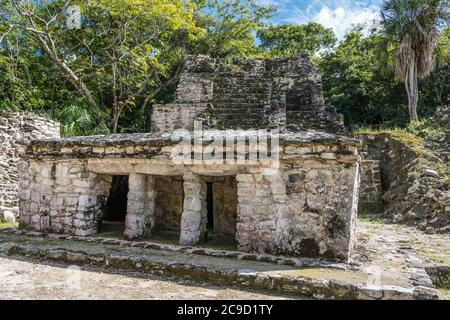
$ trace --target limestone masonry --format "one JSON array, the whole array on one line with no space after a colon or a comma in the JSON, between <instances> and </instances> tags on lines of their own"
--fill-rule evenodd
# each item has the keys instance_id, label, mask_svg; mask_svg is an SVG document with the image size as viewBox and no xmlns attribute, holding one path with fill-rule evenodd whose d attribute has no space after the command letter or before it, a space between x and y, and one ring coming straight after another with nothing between
<instances>
[{"instance_id":1,"label":"limestone masonry","mask_svg":"<svg viewBox=\"0 0 450 320\"><path fill-rule=\"evenodd\" d=\"M176 99L173 104L161 105L154 106L152 120L153 130L163 132L170 132L175 128L182 128L192 129L193 119L202 120L204 126L213 128L222 129L238 128L242 129L269 128L287 129L294 131L313 129L330 132L344 133L344 120L342 115L337 114L334 107L325 105L323 96L321 75L311 62L308 53L296 58L290 59L235 59L229 64L221 60L210 58L206 56L198 56L187 60L176 94Z\"/></svg>"},{"instance_id":2,"label":"limestone masonry","mask_svg":"<svg viewBox=\"0 0 450 320\"><path fill-rule=\"evenodd\" d=\"M240 251L347 260L355 244L359 183L360 141L339 135L344 132L342 117L331 108L324 105L321 88L321 78L308 56L304 55L294 59L238 59L229 64L204 56L188 57L173 104L154 106L152 116L153 132L59 139L36 139L23 146L19 169L20 224L37 230L81 236L91 236L102 230L108 221L124 222L123 233L126 238L137 239L167 233L176 234L180 244L192 246L213 239L234 239ZM279 129L269 134L272 157L269 162L253 162L240 158L242 136L248 153L262 155L255 144L261 141L259 129ZM231 159L221 162L196 161L196 155L208 149L216 136L225 136L226 129L234 129L231 140L216 145L215 154L232 154ZM191 162L180 162L175 159L179 145L171 136L173 129L184 129L192 134L183 149L195 159ZM193 133L194 121L200 122L207 131Z\"/></svg>"},{"instance_id":3,"label":"limestone masonry","mask_svg":"<svg viewBox=\"0 0 450 320\"><path fill-rule=\"evenodd\" d=\"M35 139L50 137L59 137L59 125L56 123L28 112L0 112L0 206L0 221L4 220L9 222L13 222L19 214L18 187L18 177L16 164L19 156L19 142Z\"/></svg>"}]
</instances>

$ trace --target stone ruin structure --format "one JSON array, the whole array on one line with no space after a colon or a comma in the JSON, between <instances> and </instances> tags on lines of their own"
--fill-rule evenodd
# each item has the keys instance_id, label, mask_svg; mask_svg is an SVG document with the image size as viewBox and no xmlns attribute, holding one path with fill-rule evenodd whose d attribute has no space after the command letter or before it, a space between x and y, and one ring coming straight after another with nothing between
<instances>
[{"instance_id":1,"label":"stone ruin structure","mask_svg":"<svg viewBox=\"0 0 450 320\"><path fill-rule=\"evenodd\" d=\"M59 124L29 112L0 112L0 221L14 222L19 214L18 185L18 174L16 165L19 155L19 142L50 137L59 137Z\"/></svg>"},{"instance_id":2,"label":"stone ruin structure","mask_svg":"<svg viewBox=\"0 0 450 320\"><path fill-rule=\"evenodd\" d=\"M234 239L240 251L347 260L355 244L360 158L358 151L361 141L341 136L344 131L342 118L333 108L324 105L320 75L307 54L293 59L236 59L229 63L204 56L192 56L187 59L173 104L153 106L151 133L66 138L36 139L23 146L21 159L18 164L20 180L20 225L34 230L82 236L90 236L102 231L106 221L113 219L124 222L122 231L126 238L137 239L149 237L164 232L174 232L180 244L192 246L212 238ZM205 159L206 150L213 150L211 158ZM189 158L177 158L181 152ZM194 131L201 124L203 131Z\"/></svg>"},{"instance_id":3,"label":"stone ruin structure","mask_svg":"<svg viewBox=\"0 0 450 320\"><path fill-rule=\"evenodd\" d=\"M230 64L204 56L198 56L194 59L188 59L177 90L175 103L153 106L152 127L155 132L169 132L180 127L192 130L194 119L202 120L205 127L221 129L233 129L277 128L282 131L287 129L291 131L308 130L315 130L343 134L345 129L343 115L337 114L334 107L325 105L323 96L321 75L311 62L309 55L306 54L295 59L236 59Z\"/></svg>"}]
</instances>

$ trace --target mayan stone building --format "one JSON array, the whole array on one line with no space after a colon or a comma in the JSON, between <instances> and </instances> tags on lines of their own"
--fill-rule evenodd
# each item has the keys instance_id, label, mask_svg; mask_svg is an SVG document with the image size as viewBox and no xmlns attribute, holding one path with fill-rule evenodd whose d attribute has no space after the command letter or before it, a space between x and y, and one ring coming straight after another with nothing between
<instances>
[{"instance_id":1,"label":"mayan stone building","mask_svg":"<svg viewBox=\"0 0 450 320\"><path fill-rule=\"evenodd\" d=\"M123 221L123 236L132 239L146 238L165 232L176 233L180 244L192 246L212 238L234 239L239 250L246 251L347 260L355 243L359 181L360 141L343 136L343 119L333 108L324 105L320 75L307 54L293 59L237 59L229 63L204 56L189 57L185 64L174 102L167 105L154 105L152 115L152 132L148 133L33 140L23 148L19 164L20 182L20 224L37 230L83 236L90 236L102 231L107 221Z\"/></svg>"},{"instance_id":2,"label":"mayan stone building","mask_svg":"<svg viewBox=\"0 0 450 320\"><path fill-rule=\"evenodd\" d=\"M59 124L29 112L0 112L0 221L14 222L19 214L18 187L18 175L16 163L19 157L19 148L20 142L30 141L28 140L50 137L59 137Z\"/></svg>"}]
</instances>

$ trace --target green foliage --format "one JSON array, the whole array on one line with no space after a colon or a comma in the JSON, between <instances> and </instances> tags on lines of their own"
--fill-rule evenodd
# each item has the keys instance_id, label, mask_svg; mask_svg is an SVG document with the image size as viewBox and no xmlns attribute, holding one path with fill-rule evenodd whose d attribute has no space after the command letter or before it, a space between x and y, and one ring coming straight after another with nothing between
<instances>
[{"instance_id":1,"label":"green foliage","mask_svg":"<svg viewBox=\"0 0 450 320\"><path fill-rule=\"evenodd\" d=\"M94 112L90 109L75 104L68 105L61 109L57 109L56 113L52 114L49 114L51 118L58 119L61 123L61 134L63 137L74 136L78 136L98 134L108 134L109 130L107 125L104 120L108 118L108 115L104 115L100 114L100 111Z\"/></svg>"},{"instance_id":2,"label":"green foliage","mask_svg":"<svg viewBox=\"0 0 450 320\"><path fill-rule=\"evenodd\" d=\"M204 1L200 1L199 9L196 13L196 20L198 25L206 30L205 35L191 45L191 49L193 53L198 53L207 54L213 57L225 58L232 57L244 57L257 56L261 54L260 49L257 47L255 39L255 32L265 26L267 21L275 10L273 7L261 5L255 0L208 0Z\"/></svg>"},{"instance_id":3,"label":"green foliage","mask_svg":"<svg viewBox=\"0 0 450 320\"><path fill-rule=\"evenodd\" d=\"M419 92L418 79L423 79L429 76L431 72L435 69L436 49L440 32L440 28L449 21L449 6L447 0L389 0L385 2L381 11L381 29L383 33L390 42L396 46L393 56L393 67L396 77L405 83L405 87L408 97L408 109L411 122L418 121L417 109L418 105Z\"/></svg>"},{"instance_id":4,"label":"green foliage","mask_svg":"<svg viewBox=\"0 0 450 320\"><path fill-rule=\"evenodd\" d=\"M307 51L311 53L315 53L321 49L329 49L334 46L337 40L332 29L327 29L315 22L311 22L304 25L289 25L271 26L258 32L258 36L261 42L261 47L269 52L274 56L295 56L303 52Z\"/></svg>"},{"instance_id":5,"label":"green foliage","mask_svg":"<svg viewBox=\"0 0 450 320\"><path fill-rule=\"evenodd\" d=\"M325 100L336 107L339 112L344 114L346 123L349 127L364 125L404 126L407 122L407 108L405 104L406 97L403 85L396 81L392 72L382 72L379 62L378 49L383 38L376 34L365 37L362 32L361 28L357 27L346 35L334 51L324 53L318 63L323 75Z\"/></svg>"},{"instance_id":6,"label":"green foliage","mask_svg":"<svg viewBox=\"0 0 450 320\"><path fill-rule=\"evenodd\" d=\"M18 223L11 223L1 222L0 220L0 229L16 228L18 227Z\"/></svg>"},{"instance_id":7,"label":"green foliage","mask_svg":"<svg viewBox=\"0 0 450 320\"><path fill-rule=\"evenodd\" d=\"M256 0L98 0L72 0L68 4L75 4L81 9L83 25L80 30L68 30L65 26L65 16L59 16L48 25L55 47L55 55L83 82L93 98L93 104L46 51L36 35L27 28L27 20L15 11L10 0L0 0L0 109L31 110L61 121L63 136L111 133L115 122L119 122L117 132L142 132L148 130L152 104L172 102L185 54L207 54L217 58L294 56L304 51L315 53L314 60L322 71L326 102L335 106L345 117L347 126L354 127L369 126L377 128L401 127L416 135L441 137L441 131L431 121L422 121L408 128L408 106L404 85L395 79L393 69L395 52L398 47L398 37L374 32L368 36L358 27L350 31L338 45L333 32L316 23L301 25L271 25L270 20L275 9ZM420 82L419 114L422 118L434 115L436 105L449 105L450 83L450 28L446 27L435 41L439 44L435 69L428 78ZM41 1L18 1L33 9L37 29L46 30L45 22L64 10L65 0Z\"/></svg>"},{"instance_id":8,"label":"green foliage","mask_svg":"<svg viewBox=\"0 0 450 320\"><path fill-rule=\"evenodd\" d=\"M440 106L445 106L450 104L450 27L447 27L442 33L438 40L438 43L435 69L428 78L422 81L420 92L423 100L422 101L425 106L433 105ZM429 110L425 110L425 116L430 116L434 113L429 111Z\"/></svg>"},{"instance_id":9,"label":"green foliage","mask_svg":"<svg viewBox=\"0 0 450 320\"><path fill-rule=\"evenodd\" d=\"M409 124L407 127L407 131L417 137L427 140L432 141L436 141L440 140L446 136L445 130L437 123L428 119L423 119L423 120Z\"/></svg>"},{"instance_id":10,"label":"green foliage","mask_svg":"<svg viewBox=\"0 0 450 320\"><path fill-rule=\"evenodd\" d=\"M385 66L388 62L385 55L386 50L392 50L390 43L383 35L375 31L365 37L360 28L356 27L347 34L334 51L324 53L317 62L323 75L325 97L327 102L337 107L338 111L344 114L346 123L349 127L367 126L384 127L405 127L409 124L407 98L403 83L396 80L393 70ZM450 76L448 58L425 80L421 81L421 96L419 102L419 116L428 117L433 115L438 105L447 105L450 91ZM449 39L445 32L441 37ZM444 46L440 47L446 52Z\"/></svg>"}]
</instances>

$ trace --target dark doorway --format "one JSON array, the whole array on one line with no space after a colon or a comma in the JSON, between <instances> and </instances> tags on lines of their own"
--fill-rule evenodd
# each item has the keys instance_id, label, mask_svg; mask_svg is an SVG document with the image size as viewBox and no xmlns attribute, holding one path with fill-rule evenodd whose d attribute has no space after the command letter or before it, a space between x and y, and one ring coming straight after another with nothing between
<instances>
[{"instance_id":1,"label":"dark doorway","mask_svg":"<svg viewBox=\"0 0 450 320\"><path fill-rule=\"evenodd\" d=\"M128 187L128 176L113 176L110 192L107 200L103 217L103 221L125 222L125 217L127 213L127 200L129 188Z\"/></svg>"},{"instance_id":2,"label":"dark doorway","mask_svg":"<svg viewBox=\"0 0 450 320\"><path fill-rule=\"evenodd\" d=\"M207 186L207 199L206 197L207 205L207 230L210 232L214 233L214 204L213 187L213 183L208 181Z\"/></svg>"}]
</instances>

